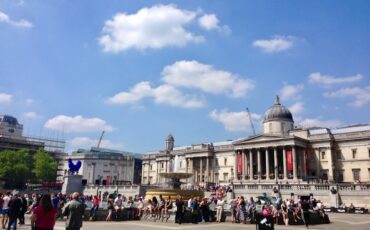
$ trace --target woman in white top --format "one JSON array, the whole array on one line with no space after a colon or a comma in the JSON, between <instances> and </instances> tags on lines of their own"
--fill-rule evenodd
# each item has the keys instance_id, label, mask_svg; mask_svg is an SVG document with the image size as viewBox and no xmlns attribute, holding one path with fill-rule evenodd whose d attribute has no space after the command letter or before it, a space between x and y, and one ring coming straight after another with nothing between
<instances>
[{"instance_id":1,"label":"woman in white top","mask_svg":"<svg viewBox=\"0 0 370 230\"><path fill-rule=\"evenodd\" d=\"M216 204L216 220L219 224L221 221L222 215L224 204L224 199L223 201L222 197L219 197Z\"/></svg>"}]
</instances>

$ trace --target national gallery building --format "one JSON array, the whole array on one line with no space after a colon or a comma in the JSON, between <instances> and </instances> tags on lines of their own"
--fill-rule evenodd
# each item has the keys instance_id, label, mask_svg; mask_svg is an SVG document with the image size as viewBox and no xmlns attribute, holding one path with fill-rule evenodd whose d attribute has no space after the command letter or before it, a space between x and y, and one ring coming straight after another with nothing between
<instances>
[{"instance_id":1,"label":"national gallery building","mask_svg":"<svg viewBox=\"0 0 370 230\"><path fill-rule=\"evenodd\" d=\"M277 97L274 104L265 112L263 123L263 133L231 141L195 144L188 146L174 147L174 139L172 135L167 136L165 149L155 152L149 152L144 155L142 165L142 184L157 184L162 183L166 180L160 177L160 173L173 171L193 173L192 177L183 181L190 184L198 184L203 185L208 183L225 184L232 182L236 184L261 183L277 183L337 182L360 183L370 181L370 125L358 125L333 129L323 128L295 128L293 117L290 111L280 103L279 97Z\"/></svg>"}]
</instances>

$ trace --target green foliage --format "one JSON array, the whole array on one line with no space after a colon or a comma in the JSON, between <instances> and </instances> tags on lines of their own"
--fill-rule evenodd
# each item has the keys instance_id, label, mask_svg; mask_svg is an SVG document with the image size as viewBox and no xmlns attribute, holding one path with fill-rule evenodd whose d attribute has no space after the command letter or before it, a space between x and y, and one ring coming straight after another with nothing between
<instances>
[{"instance_id":1,"label":"green foliage","mask_svg":"<svg viewBox=\"0 0 370 230\"><path fill-rule=\"evenodd\" d=\"M43 150L38 150L34 156L33 158L34 160L34 165L33 172L39 182L43 182L48 181L46 182L51 182L55 181L57 173L57 163L48 153Z\"/></svg>"},{"instance_id":2,"label":"green foliage","mask_svg":"<svg viewBox=\"0 0 370 230\"><path fill-rule=\"evenodd\" d=\"M6 187L17 188L22 188L27 180L31 177L31 169L30 165L32 164L30 156L27 150L21 149L23 150L15 151L5 150L0 153L0 177L6 180Z\"/></svg>"}]
</instances>

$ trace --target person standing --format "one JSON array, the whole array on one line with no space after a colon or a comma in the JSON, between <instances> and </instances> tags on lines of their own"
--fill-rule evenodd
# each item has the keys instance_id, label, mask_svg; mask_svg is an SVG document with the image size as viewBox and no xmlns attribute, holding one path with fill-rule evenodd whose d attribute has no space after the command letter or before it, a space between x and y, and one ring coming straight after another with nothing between
<instances>
[{"instance_id":1,"label":"person standing","mask_svg":"<svg viewBox=\"0 0 370 230\"><path fill-rule=\"evenodd\" d=\"M7 229L10 230L13 225L13 230L16 230L17 226L17 220L20 214L21 208L21 201L16 193L11 199L8 204L8 208L9 212L8 211L9 219L8 225Z\"/></svg>"},{"instance_id":2,"label":"person standing","mask_svg":"<svg viewBox=\"0 0 370 230\"><path fill-rule=\"evenodd\" d=\"M305 224L306 228L308 228L309 222L310 221L309 216L309 206L310 208L309 201L307 200L303 200L302 207L302 219Z\"/></svg>"},{"instance_id":3,"label":"person standing","mask_svg":"<svg viewBox=\"0 0 370 230\"><path fill-rule=\"evenodd\" d=\"M4 230L7 224L9 219L9 214L8 216L9 209L8 205L10 200L10 192L7 192L3 198L1 199L3 199L2 212L2 227Z\"/></svg>"},{"instance_id":4,"label":"person standing","mask_svg":"<svg viewBox=\"0 0 370 230\"><path fill-rule=\"evenodd\" d=\"M19 223L20 225L24 225L25 223L25 214L27 211L27 207L28 209L26 197L24 194L20 199L21 199L21 210L19 218Z\"/></svg>"},{"instance_id":5,"label":"person standing","mask_svg":"<svg viewBox=\"0 0 370 230\"><path fill-rule=\"evenodd\" d=\"M37 230L53 230L55 223L57 215L57 208L53 206L51 198L52 197L48 194L44 194L41 199L39 205L35 208L31 217L31 225L32 229Z\"/></svg>"},{"instance_id":6,"label":"person standing","mask_svg":"<svg viewBox=\"0 0 370 230\"><path fill-rule=\"evenodd\" d=\"M183 198L180 196L178 196L176 200L176 204L175 202L177 208L176 213L175 219L175 223L181 224L183 219L184 209L184 205Z\"/></svg>"},{"instance_id":7,"label":"person standing","mask_svg":"<svg viewBox=\"0 0 370 230\"><path fill-rule=\"evenodd\" d=\"M85 205L78 201L79 199L79 193L76 192L72 194L72 200L67 203L63 208L62 212L63 216L67 216L66 225L66 230L78 230L82 227L83 217L85 209Z\"/></svg>"},{"instance_id":8,"label":"person standing","mask_svg":"<svg viewBox=\"0 0 370 230\"><path fill-rule=\"evenodd\" d=\"M221 222L223 209L224 207L224 201L220 195L219 197L216 204L216 220L219 224Z\"/></svg>"}]
</instances>

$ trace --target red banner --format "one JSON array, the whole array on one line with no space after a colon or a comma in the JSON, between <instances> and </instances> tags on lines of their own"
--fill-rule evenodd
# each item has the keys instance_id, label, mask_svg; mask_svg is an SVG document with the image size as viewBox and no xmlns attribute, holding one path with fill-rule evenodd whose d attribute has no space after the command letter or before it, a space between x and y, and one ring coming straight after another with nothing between
<instances>
[{"instance_id":1,"label":"red banner","mask_svg":"<svg viewBox=\"0 0 370 230\"><path fill-rule=\"evenodd\" d=\"M287 168L289 171L293 170L293 163L292 156L292 152L291 150L287 150L286 152L287 156L286 155L287 159Z\"/></svg>"},{"instance_id":2,"label":"red banner","mask_svg":"<svg viewBox=\"0 0 370 230\"><path fill-rule=\"evenodd\" d=\"M110 176L106 176L106 185L110 185Z\"/></svg>"},{"instance_id":3,"label":"red banner","mask_svg":"<svg viewBox=\"0 0 370 230\"><path fill-rule=\"evenodd\" d=\"M243 168L242 159L243 161L241 152L238 152L237 155L237 160L238 170L238 174L241 174L243 169L241 168Z\"/></svg>"}]
</instances>

